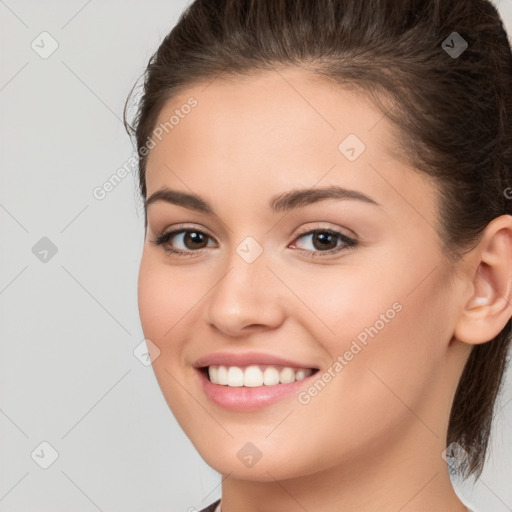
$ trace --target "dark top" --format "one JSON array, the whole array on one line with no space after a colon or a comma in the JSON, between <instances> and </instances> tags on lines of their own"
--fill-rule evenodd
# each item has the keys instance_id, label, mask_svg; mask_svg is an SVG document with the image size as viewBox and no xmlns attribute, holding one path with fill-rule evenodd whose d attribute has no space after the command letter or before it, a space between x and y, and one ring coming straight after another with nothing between
<instances>
[{"instance_id":1,"label":"dark top","mask_svg":"<svg viewBox=\"0 0 512 512\"><path fill-rule=\"evenodd\" d=\"M221 500L220 499L218 500L207 507L201 510L200 512L215 512L216 507L217 507Z\"/></svg>"}]
</instances>

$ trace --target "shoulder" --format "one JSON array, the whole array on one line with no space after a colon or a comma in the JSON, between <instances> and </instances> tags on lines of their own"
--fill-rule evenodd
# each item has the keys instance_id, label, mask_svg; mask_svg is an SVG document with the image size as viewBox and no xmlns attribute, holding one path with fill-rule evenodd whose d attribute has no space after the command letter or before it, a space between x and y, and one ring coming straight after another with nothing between
<instances>
[{"instance_id":1,"label":"shoulder","mask_svg":"<svg viewBox=\"0 0 512 512\"><path fill-rule=\"evenodd\" d=\"M216 512L216 509L220 502L220 499L200 511L198 512Z\"/></svg>"}]
</instances>

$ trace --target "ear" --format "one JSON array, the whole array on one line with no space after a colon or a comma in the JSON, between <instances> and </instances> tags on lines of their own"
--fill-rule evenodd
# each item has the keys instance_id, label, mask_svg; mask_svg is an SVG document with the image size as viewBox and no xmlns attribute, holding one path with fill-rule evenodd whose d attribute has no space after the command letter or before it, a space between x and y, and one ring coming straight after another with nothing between
<instances>
[{"instance_id":1,"label":"ear","mask_svg":"<svg viewBox=\"0 0 512 512\"><path fill-rule=\"evenodd\" d=\"M491 340L498 335L512 316L512 215L503 215L494 219L487 226L477 247L472 250L468 260L469 270L467 274L468 284L468 292L462 305L462 311L455 328L454 335L456 339L472 345L481 344Z\"/></svg>"}]
</instances>

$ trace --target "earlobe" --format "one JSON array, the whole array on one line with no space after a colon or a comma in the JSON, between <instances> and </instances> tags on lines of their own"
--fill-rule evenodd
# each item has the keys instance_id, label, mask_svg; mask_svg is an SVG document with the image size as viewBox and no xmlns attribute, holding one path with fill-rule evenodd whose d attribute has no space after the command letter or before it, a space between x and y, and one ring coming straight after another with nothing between
<instances>
[{"instance_id":1,"label":"earlobe","mask_svg":"<svg viewBox=\"0 0 512 512\"><path fill-rule=\"evenodd\" d=\"M453 335L460 341L474 345L484 343L496 337L505 326L512 315L512 215L503 215L491 221L484 232L481 240L477 247L472 251L469 258L473 269L468 275L473 292L470 298L464 304Z\"/></svg>"}]
</instances>

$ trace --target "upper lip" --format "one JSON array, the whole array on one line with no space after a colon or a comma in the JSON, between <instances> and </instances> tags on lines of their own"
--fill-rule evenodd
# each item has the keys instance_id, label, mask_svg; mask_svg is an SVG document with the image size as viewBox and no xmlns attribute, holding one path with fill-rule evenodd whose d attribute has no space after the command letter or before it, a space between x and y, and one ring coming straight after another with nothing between
<instances>
[{"instance_id":1,"label":"upper lip","mask_svg":"<svg viewBox=\"0 0 512 512\"><path fill-rule=\"evenodd\" d=\"M291 360L275 355L256 352L235 353L225 352L216 352L202 357L195 361L194 366L198 368L202 368L213 365L234 366L265 365L278 365L287 367L311 369L317 369L309 364Z\"/></svg>"}]
</instances>

